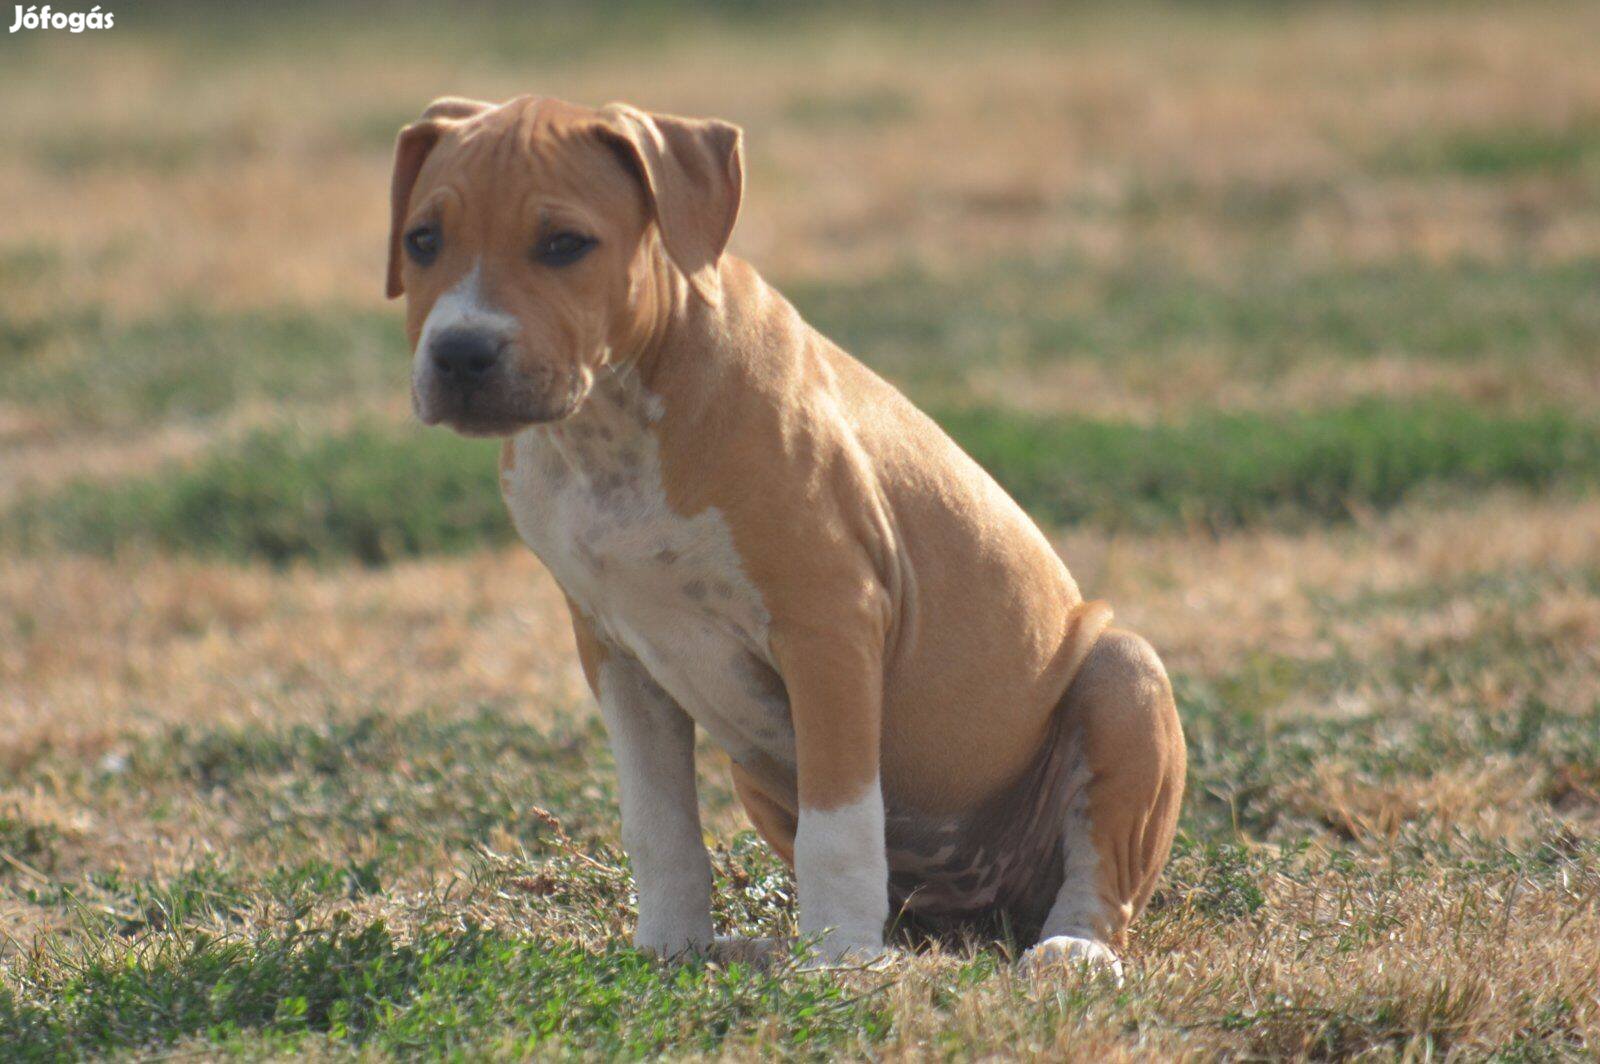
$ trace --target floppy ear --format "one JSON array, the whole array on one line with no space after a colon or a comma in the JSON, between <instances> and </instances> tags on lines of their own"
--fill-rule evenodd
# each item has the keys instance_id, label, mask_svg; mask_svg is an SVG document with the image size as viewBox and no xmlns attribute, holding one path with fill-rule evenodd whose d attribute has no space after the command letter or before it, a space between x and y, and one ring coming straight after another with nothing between
<instances>
[{"instance_id":1,"label":"floppy ear","mask_svg":"<svg viewBox=\"0 0 1600 1064\"><path fill-rule=\"evenodd\" d=\"M392 299L404 293L401 276L401 249L402 231L409 209L410 197L423 164L445 130L455 123L471 118L493 107L491 103L455 97L442 97L426 107L420 120L402 128L396 143L391 190L391 226L389 238L386 295Z\"/></svg>"},{"instance_id":2,"label":"floppy ear","mask_svg":"<svg viewBox=\"0 0 1600 1064\"><path fill-rule=\"evenodd\" d=\"M666 251L702 299L715 307L721 297L718 263L732 233L742 199L743 169L740 128L715 119L694 119L646 113L627 105L613 103L601 109L602 130L623 157L641 176Z\"/></svg>"}]
</instances>

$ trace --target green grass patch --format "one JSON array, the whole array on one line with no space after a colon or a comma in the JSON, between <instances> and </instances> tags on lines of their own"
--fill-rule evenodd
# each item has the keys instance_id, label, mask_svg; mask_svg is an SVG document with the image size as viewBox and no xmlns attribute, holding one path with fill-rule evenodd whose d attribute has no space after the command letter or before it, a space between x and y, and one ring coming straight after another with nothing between
<instances>
[{"instance_id":1,"label":"green grass patch","mask_svg":"<svg viewBox=\"0 0 1600 1064\"><path fill-rule=\"evenodd\" d=\"M316 857L278 865L264 872L225 864L212 856L163 881L132 880L116 869L93 869L76 882L62 876L44 887L31 883L15 893L31 905L71 910L82 928L92 934L126 937L186 925L214 930L239 927L265 913L289 914L310 912L319 902L346 902L381 893L380 863L376 858L331 860Z\"/></svg>"},{"instance_id":2,"label":"green grass patch","mask_svg":"<svg viewBox=\"0 0 1600 1064\"><path fill-rule=\"evenodd\" d=\"M1600 163L1600 124L1591 120L1560 128L1537 128L1523 125L1459 130L1407 140L1382 151L1377 161L1380 168L1410 173L1433 174L1443 171L1479 179L1496 179L1531 174L1565 175L1579 172Z\"/></svg>"},{"instance_id":3,"label":"green grass patch","mask_svg":"<svg viewBox=\"0 0 1600 1064\"><path fill-rule=\"evenodd\" d=\"M1134 370L1173 365L1200 352L1265 379L1314 360L1387 357L1518 364L1536 358L1592 366L1600 346L1600 258L1554 264L1401 262L1307 273L1275 260L1245 264L1227 281L1205 279L1156 262L1109 272L1064 256L1035 262L1004 262L946 277L907 267L861 283L788 285L786 291L810 321L859 357L898 381L959 383L976 363L1036 364L1063 357L1093 359Z\"/></svg>"},{"instance_id":4,"label":"green grass patch","mask_svg":"<svg viewBox=\"0 0 1600 1064\"><path fill-rule=\"evenodd\" d=\"M954 410L941 418L947 430L1027 508L1051 521L1150 526L1180 522L1222 527L1278 518L1336 520L1356 509L1391 507L1422 488L1449 487L1471 490L1502 484L1544 489L1561 481L1592 482L1600 478L1600 427L1556 412L1501 417L1455 401L1437 400L1413 404L1376 401L1298 415L1205 413L1184 422L1149 426L1087 419L1034 417L993 409Z\"/></svg>"},{"instance_id":5,"label":"green grass patch","mask_svg":"<svg viewBox=\"0 0 1600 1064\"><path fill-rule=\"evenodd\" d=\"M169 467L146 477L109 485L78 483L52 495L26 500L0 522L18 541L104 554L131 547L287 562L297 560L387 562L406 556L467 550L508 539L513 532L498 493L494 445L445 433L367 425L339 435L318 436L291 429L260 431L208 453L195 464Z\"/></svg>"},{"instance_id":6,"label":"green grass patch","mask_svg":"<svg viewBox=\"0 0 1600 1064\"><path fill-rule=\"evenodd\" d=\"M797 305L820 329L910 390L951 394L978 365L1033 366L1061 358L1089 358L1115 365L1136 383L1196 355L1219 358L1243 375L1267 382L1313 360L1394 357L1532 367L1553 362L1592 367L1600 347L1600 258L1553 265L1398 264L1307 275L1270 264L1244 268L1228 283L1199 278L1164 266L1105 272L1066 258L1033 263L999 263L947 278L908 268L860 283L788 286ZM43 317L0 307L0 400L93 428L125 429L178 419L216 416L249 401L285 403L404 393L409 360L398 311L264 311L228 314L183 307L138 322L118 322L92 310ZM0 260L0 278L51 268L29 248Z\"/></svg>"},{"instance_id":7,"label":"green grass patch","mask_svg":"<svg viewBox=\"0 0 1600 1064\"><path fill-rule=\"evenodd\" d=\"M943 425L1026 507L1045 520L1140 527L1190 523L1222 528L1249 523L1339 520L1356 510L1389 508L1423 490L1473 491L1503 484L1540 490L1559 485L1588 486L1600 479L1600 426L1555 411L1501 417L1453 400L1414 403L1371 402L1295 416L1207 413L1182 422L1152 425L1071 417L1048 418L994 409L959 409L942 413ZM467 550L512 539L513 529L500 501L492 445L442 433L370 424L340 435L315 436L294 430L263 431L212 451L198 461L111 485L83 482L23 500L0 518L0 541L107 554L129 549L152 549L277 562L357 560L376 565L415 555Z\"/></svg>"},{"instance_id":8,"label":"green grass patch","mask_svg":"<svg viewBox=\"0 0 1600 1064\"><path fill-rule=\"evenodd\" d=\"M710 1052L766 1029L803 1056L820 1056L837 1045L869 1043L887 1032L887 1020L871 994L856 993L825 977L696 964L667 967L624 947L591 954L569 943L519 938L469 925L462 931L428 931L403 941L381 924L334 919L325 927L272 931L237 940L190 932L152 936L131 947L108 946L80 961L56 965L38 962L20 980L29 990L0 989L0 1038L11 1060L41 1061L168 1045L191 1035L222 1046L259 1044L263 1037L280 1053L302 1044L368 1047L399 1056L490 1053L511 1056L548 1052L639 1058L668 1050Z\"/></svg>"},{"instance_id":9,"label":"green grass patch","mask_svg":"<svg viewBox=\"0 0 1600 1064\"><path fill-rule=\"evenodd\" d=\"M341 312L253 312L228 315L186 308L146 320L120 324L92 311L38 319L0 309L0 400L70 416L76 426L123 428L167 420L218 415L247 400L327 400L359 394L403 393L409 378L407 347L398 314Z\"/></svg>"},{"instance_id":10,"label":"green grass patch","mask_svg":"<svg viewBox=\"0 0 1600 1064\"><path fill-rule=\"evenodd\" d=\"M501 834L537 850L550 838L539 809L551 811L571 836L594 844L605 837L615 822L615 805L609 750L597 718L589 717L544 730L492 706L461 717L364 715L282 727L178 728L132 750L125 773L97 781L103 793L130 788L140 795L200 791L237 824L241 842L268 841L281 852L317 848L330 839L344 840L352 849L377 844L377 852L392 858L442 844L459 850Z\"/></svg>"},{"instance_id":11,"label":"green grass patch","mask_svg":"<svg viewBox=\"0 0 1600 1064\"><path fill-rule=\"evenodd\" d=\"M0 283L9 287L20 287L51 278L62 264L62 254L55 246L39 241L0 243Z\"/></svg>"}]
</instances>

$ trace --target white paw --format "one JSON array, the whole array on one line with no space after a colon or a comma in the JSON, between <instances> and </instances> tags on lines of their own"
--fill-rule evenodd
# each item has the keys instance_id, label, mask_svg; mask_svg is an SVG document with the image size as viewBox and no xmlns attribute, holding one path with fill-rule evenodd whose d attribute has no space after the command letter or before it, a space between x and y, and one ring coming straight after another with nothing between
<instances>
[{"instance_id":1,"label":"white paw","mask_svg":"<svg viewBox=\"0 0 1600 1064\"><path fill-rule=\"evenodd\" d=\"M713 941L709 926L703 929L671 926L649 927L641 925L634 936L634 948L663 959L671 959L691 954L704 953L710 949Z\"/></svg>"},{"instance_id":2,"label":"white paw","mask_svg":"<svg viewBox=\"0 0 1600 1064\"><path fill-rule=\"evenodd\" d=\"M815 970L831 968L878 968L887 964L893 953L881 942L848 941L832 934L825 934L809 947L807 958L801 970Z\"/></svg>"},{"instance_id":3,"label":"white paw","mask_svg":"<svg viewBox=\"0 0 1600 1064\"><path fill-rule=\"evenodd\" d=\"M1064 935L1057 935L1040 941L1024 953L1017 966L1024 975L1035 977L1048 971L1065 970L1087 971L1092 974L1108 973L1120 987L1123 980L1122 965L1112 950L1103 943L1086 938Z\"/></svg>"}]
</instances>

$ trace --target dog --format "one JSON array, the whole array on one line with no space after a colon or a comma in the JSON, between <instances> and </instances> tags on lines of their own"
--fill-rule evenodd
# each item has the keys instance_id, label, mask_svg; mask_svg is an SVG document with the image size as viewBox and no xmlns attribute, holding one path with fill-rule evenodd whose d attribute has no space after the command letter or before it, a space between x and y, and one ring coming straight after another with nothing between
<instances>
[{"instance_id":1,"label":"dog","mask_svg":"<svg viewBox=\"0 0 1600 1064\"><path fill-rule=\"evenodd\" d=\"M742 132L728 123L524 96L502 103L438 99L397 136L386 292L405 297L415 410L423 423L501 439L500 486L515 527L565 591L582 668L603 713L619 772L622 837L639 897L635 946L665 956L713 950L712 873L699 819L695 778L696 725L730 756L735 790L754 827L796 875L800 929L823 964L882 958L891 916L936 929L996 918L1031 942L1025 964L1069 960L1120 969L1116 953L1167 861L1184 785L1186 748L1170 685L1159 657L1140 636L1110 626L1110 607L1087 600L1038 527L974 461L895 389L812 328L751 266L726 251L743 197Z\"/></svg>"}]
</instances>

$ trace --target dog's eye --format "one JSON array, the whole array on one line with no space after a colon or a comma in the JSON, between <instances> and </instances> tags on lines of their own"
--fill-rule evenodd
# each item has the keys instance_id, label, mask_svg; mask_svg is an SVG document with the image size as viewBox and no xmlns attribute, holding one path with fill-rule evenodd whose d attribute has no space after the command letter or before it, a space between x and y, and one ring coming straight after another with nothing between
<instances>
[{"instance_id":1,"label":"dog's eye","mask_svg":"<svg viewBox=\"0 0 1600 1064\"><path fill-rule=\"evenodd\" d=\"M422 266L429 266L436 257L439 246L439 235L437 229L428 225L422 225L411 230L405 235L404 242L407 253L417 263Z\"/></svg>"},{"instance_id":2,"label":"dog's eye","mask_svg":"<svg viewBox=\"0 0 1600 1064\"><path fill-rule=\"evenodd\" d=\"M574 263L594 247L597 242L592 238L573 232L560 232L546 238L535 247L534 258L544 265L559 267Z\"/></svg>"}]
</instances>

